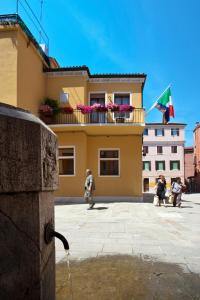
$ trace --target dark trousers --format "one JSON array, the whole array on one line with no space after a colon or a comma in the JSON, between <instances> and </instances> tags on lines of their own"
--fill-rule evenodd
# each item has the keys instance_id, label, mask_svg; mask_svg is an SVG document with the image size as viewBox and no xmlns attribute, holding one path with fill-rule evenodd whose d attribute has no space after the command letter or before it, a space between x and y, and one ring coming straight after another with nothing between
<instances>
[{"instance_id":1,"label":"dark trousers","mask_svg":"<svg viewBox=\"0 0 200 300\"><path fill-rule=\"evenodd\" d=\"M173 206L176 207L176 202L178 194L177 193L173 193Z\"/></svg>"}]
</instances>

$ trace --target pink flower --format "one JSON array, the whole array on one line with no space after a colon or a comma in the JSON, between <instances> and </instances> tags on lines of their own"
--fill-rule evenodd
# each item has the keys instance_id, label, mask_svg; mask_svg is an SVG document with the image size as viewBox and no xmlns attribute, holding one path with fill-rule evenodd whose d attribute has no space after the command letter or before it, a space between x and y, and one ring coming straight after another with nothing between
<instances>
[{"instance_id":1,"label":"pink flower","mask_svg":"<svg viewBox=\"0 0 200 300\"><path fill-rule=\"evenodd\" d=\"M100 105L102 104L94 103L96 104L92 105L92 111L101 112L107 112L108 110L108 108L104 105Z\"/></svg>"},{"instance_id":2,"label":"pink flower","mask_svg":"<svg viewBox=\"0 0 200 300\"><path fill-rule=\"evenodd\" d=\"M124 105L120 105L119 110L121 112L132 112L134 108L133 107L133 106L126 104L122 104Z\"/></svg>"},{"instance_id":3,"label":"pink flower","mask_svg":"<svg viewBox=\"0 0 200 300\"><path fill-rule=\"evenodd\" d=\"M115 111L119 111L119 107L121 107L117 104L110 103L112 104L108 104L107 107L109 109L113 112Z\"/></svg>"},{"instance_id":4,"label":"pink flower","mask_svg":"<svg viewBox=\"0 0 200 300\"><path fill-rule=\"evenodd\" d=\"M91 106L87 106L80 104L78 104L77 107L77 109L81 111L81 113L86 114L88 114L92 112L92 107Z\"/></svg>"},{"instance_id":5,"label":"pink flower","mask_svg":"<svg viewBox=\"0 0 200 300\"><path fill-rule=\"evenodd\" d=\"M39 111L42 113L53 113L53 110L51 106L50 108L50 106L46 104L41 104L43 105L40 105Z\"/></svg>"}]
</instances>

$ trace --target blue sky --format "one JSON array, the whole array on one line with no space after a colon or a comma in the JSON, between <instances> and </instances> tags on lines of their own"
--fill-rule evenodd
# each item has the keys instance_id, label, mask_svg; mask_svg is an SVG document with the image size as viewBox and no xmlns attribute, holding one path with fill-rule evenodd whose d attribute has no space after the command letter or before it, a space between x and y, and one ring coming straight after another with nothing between
<instances>
[{"instance_id":1,"label":"blue sky","mask_svg":"<svg viewBox=\"0 0 200 300\"><path fill-rule=\"evenodd\" d=\"M172 94L175 110L175 118L171 121L187 123L186 132L186 141L188 146L193 143L193 130L196 121L200 121L199 85L200 81L200 20L199 16L200 6L200 0L94 0L44 0L43 11L43 25L50 39L50 55L56 57L62 66L81 65L87 65L93 73L109 72L118 73L147 73L147 79L144 91L144 105L147 110L170 82L172 86ZM11 13L16 11L16 0L0 0L0 13ZM154 109L147 118L147 122L161 122L162 117L160 112ZM33 25L27 17L20 4L19 9L20 14L34 34L38 37ZM40 0L27 0L39 18L40 12ZM25 0L20 0L23 4Z\"/></svg>"}]
</instances>

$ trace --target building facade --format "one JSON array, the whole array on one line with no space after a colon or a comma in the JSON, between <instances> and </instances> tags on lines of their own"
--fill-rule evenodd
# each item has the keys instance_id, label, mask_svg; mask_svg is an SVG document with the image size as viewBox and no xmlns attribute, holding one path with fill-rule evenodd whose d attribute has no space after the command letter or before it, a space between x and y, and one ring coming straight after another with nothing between
<instances>
[{"instance_id":1,"label":"building facade","mask_svg":"<svg viewBox=\"0 0 200 300\"><path fill-rule=\"evenodd\" d=\"M51 120L47 122L58 138L59 189L56 193L57 196L76 197L82 196L86 169L91 169L95 177L96 189L96 196L122 196L136 198L142 198L142 137L144 126L144 114L142 97L146 74L91 74L87 66L75 67L60 67L56 61L45 54L19 16L6 15L0 17L0 98L2 102L26 109L37 115L42 101L46 98L58 100L61 110ZM103 106L108 104L127 105L133 106L134 110L129 112L99 111L91 113L84 113L77 109L77 105L91 106L97 103Z\"/></svg>"},{"instance_id":2,"label":"building facade","mask_svg":"<svg viewBox=\"0 0 200 300\"><path fill-rule=\"evenodd\" d=\"M172 181L177 177L181 177L182 182L184 182L184 144L185 140L184 133L185 124L177 123L161 124L163 123L147 123L145 127L143 138L143 192L154 192L154 188L157 182L159 175L164 175L166 179L167 183L167 187L170 188Z\"/></svg>"},{"instance_id":3,"label":"building facade","mask_svg":"<svg viewBox=\"0 0 200 300\"><path fill-rule=\"evenodd\" d=\"M200 125L198 122L194 130L194 162L195 172L195 176L196 192L200 192Z\"/></svg>"}]
</instances>

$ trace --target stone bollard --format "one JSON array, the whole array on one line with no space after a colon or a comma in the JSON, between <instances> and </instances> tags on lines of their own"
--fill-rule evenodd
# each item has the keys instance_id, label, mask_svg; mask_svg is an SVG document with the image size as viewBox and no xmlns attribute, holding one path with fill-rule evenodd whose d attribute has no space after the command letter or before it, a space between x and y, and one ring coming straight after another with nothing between
<instances>
[{"instance_id":1,"label":"stone bollard","mask_svg":"<svg viewBox=\"0 0 200 300\"><path fill-rule=\"evenodd\" d=\"M0 106L0 299L5 300L20 300L24 299L29 300L55 300L55 249L54 240L47 245L44 240L44 230L45 224L50 223L54 224L54 208L53 191L57 188L58 178L56 158L57 140L55 134L43 123L37 117L26 111L1 103Z\"/></svg>"}]
</instances>

